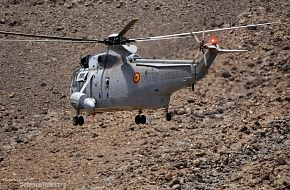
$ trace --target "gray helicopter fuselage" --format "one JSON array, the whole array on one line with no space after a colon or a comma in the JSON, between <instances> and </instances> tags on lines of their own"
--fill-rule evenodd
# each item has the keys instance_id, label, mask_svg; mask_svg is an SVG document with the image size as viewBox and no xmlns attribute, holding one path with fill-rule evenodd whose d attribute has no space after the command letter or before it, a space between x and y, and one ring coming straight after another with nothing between
<instances>
[{"instance_id":1,"label":"gray helicopter fuselage","mask_svg":"<svg viewBox=\"0 0 290 190\"><path fill-rule=\"evenodd\" d=\"M94 99L95 105L94 109L85 109L88 113L101 112L131 110L140 110L149 109L168 108L170 97L174 92L191 85L196 81L202 78L205 74L210 65L205 66L202 59L197 61L189 60L169 60L143 59L136 54L131 54L127 51L120 48L109 48L106 53L99 54L88 57L87 68L82 68L74 73L71 89L72 94L79 92L86 95L86 98ZM207 52L206 55L209 60L212 56L212 62L217 54L217 50L214 54ZM79 105L75 105L75 109L81 109L85 106Z\"/></svg>"}]
</instances>

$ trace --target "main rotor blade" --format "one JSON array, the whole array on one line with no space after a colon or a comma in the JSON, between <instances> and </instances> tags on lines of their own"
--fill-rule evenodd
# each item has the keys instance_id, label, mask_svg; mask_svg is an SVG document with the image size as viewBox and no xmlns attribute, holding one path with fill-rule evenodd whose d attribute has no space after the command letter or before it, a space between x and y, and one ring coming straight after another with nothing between
<instances>
[{"instance_id":1,"label":"main rotor blade","mask_svg":"<svg viewBox=\"0 0 290 190\"><path fill-rule=\"evenodd\" d=\"M47 40L49 39L43 40L32 40L34 39L30 40L29 39L27 40L15 40L11 39L13 40L7 39L0 39L0 42L49 42L56 43L54 42L67 43L97 43L94 41L77 41L61 40Z\"/></svg>"},{"instance_id":2,"label":"main rotor blade","mask_svg":"<svg viewBox=\"0 0 290 190\"><path fill-rule=\"evenodd\" d=\"M203 54L204 63L207 68L207 60L205 54Z\"/></svg>"},{"instance_id":3,"label":"main rotor blade","mask_svg":"<svg viewBox=\"0 0 290 190\"><path fill-rule=\"evenodd\" d=\"M248 28L252 27L263 26L267 25L276 24L280 22L273 22L271 23L253 24L241 26L231 27L222 28L202 31L198 31L194 32L183 33L168 35L160 36L148 37L142 38L130 39L130 41L141 42L151 41L160 40L165 40L181 38L186 38L191 37L195 34L200 34L204 33L217 32L228 30L238 29L243 28Z\"/></svg>"},{"instance_id":4,"label":"main rotor blade","mask_svg":"<svg viewBox=\"0 0 290 190\"><path fill-rule=\"evenodd\" d=\"M140 19L136 18L132 20L131 20L120 32L117 37L123 37L131 28L131 27Z\"/></svg>"},{"instance_id":5,"label":"main rotor blade","mask_svg":"<svg viewBox=\"0 0 290 190\"><path fill-rule=\"evenodd\" d=\"M205 18L206 14L206 5L204 8L204 13L203 26L203 34L202 39L204 43L205 38L205 34L206 28L205 30L206 26L206 16Z\"/></svg>"},{"instance_id":6,"label":"main rotor blade","mask_svg":"<svg viewBox=\"0 0 290 190\"><path fill-rule=\"evenodd\" d=\"M58 40L75 41L84 41L89 42L87 41L98 43L105 43L101 40L88 39L80 38L63 37L56 36L42 35L27 34L25 33L12 32L0 31L0 34L10 35L26 37L31 37L38 38L49 39Z\"/></svg>"},{"instance_id":7,"label":"main rotor blade","mask_svg":"<svg viewBox=\"0 0 290 190\"><path fill-rule=\"evenodd\" d=\"M193 35L197 43L200 44L200 40L198 38L194 33Z\"/></svg>"}]
</instances>

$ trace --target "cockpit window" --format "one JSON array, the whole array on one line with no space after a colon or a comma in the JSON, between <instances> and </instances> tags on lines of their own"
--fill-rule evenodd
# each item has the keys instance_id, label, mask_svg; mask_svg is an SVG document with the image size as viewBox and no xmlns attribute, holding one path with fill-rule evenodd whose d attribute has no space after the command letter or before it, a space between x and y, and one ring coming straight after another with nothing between
<instances>
[{"instance_id":1,"label":"cockpit window","mask_svg":"<svg viewBox=\"0 0 290 190\"><path fill-rule=\"evenodd\" d=\"M79 78L84 78L85 74L86 73L80 73Z\"/></svg>"}]
</instances>

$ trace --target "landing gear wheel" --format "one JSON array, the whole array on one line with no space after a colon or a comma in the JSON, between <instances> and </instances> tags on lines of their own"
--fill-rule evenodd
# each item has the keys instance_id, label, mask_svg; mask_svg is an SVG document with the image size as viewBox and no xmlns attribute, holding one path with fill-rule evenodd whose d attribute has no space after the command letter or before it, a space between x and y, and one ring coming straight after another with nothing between
<instances>
[{"instance_id":1,"label":"landing gear wheel","mask_svg":"<svg viewBox=\"0 0 290 190\"><path fill-rule=\"evenodd\" d=\"M73 125L75 126L80 125L81 127L84 123L84 119L83 116L76 115L78 116L74 116L73 119Z\"/></svg>"},{"instance_id":2,"label":"landing gear wheel","mask_svg":"<svg viewBox=\"0 0 290 190\"><path fill-rule=\"evenodd\" d=\"M84 119L83 116L78 116L78 123L81 127L84 123Z\"/></svg>"},{"instance_id":3,"label":"landing gear wheel","mask_svg":"<svg viewBox=\"0 0 290 190\"><path fill-rule=\"evenodd\" d=\"M141 122L141 118L140 115L137 115L135 118L135 122L138 126Z\"/></svg>"},{"instance_id":4,"label":"landing gear wheel","mask_svg":"<svg viewBox=\"0 0 290 190\"><path fill-rule=\"evenodd\" d=\"M73 119L73 125L76 126L79 124L79 117L78 116L74 116Z\"/></svg>"},{"instance_id":5,"label":"landing gear wheel","mask_svg":"<svg viewBox=\"0 0 290 190\"><path fill-rule=\"evenodd\" d=\"M146 125L146 116L145 115L141 115L140 118L140 123L144 125L145 123Z\"/></svg>"},{"instance_id":6,"label":"landing gear wheel","mask_svg":"<svg viewBox=\"0 0 290 190\"><path fill-rule=\"evenodd\" d=\"M167 121L171 121L172 117L172 115L169 111L167 114L166 112L166 119Z\"/></svg>"}]
</instances>

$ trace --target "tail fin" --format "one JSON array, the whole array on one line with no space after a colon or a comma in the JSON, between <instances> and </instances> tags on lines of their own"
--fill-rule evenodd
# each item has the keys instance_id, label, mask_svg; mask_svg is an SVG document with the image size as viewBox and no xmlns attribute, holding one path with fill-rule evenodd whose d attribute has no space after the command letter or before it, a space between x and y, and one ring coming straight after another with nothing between
<instances>
[{"instance_id":1,"label":"tail fin","mask_svg":"<svg viewBox=\"0 0 290 190\"><path fill-rule=\"evenodd\" d=\"M202 45L201 44L201 49L202 53L204 50L202 49L207 49L203 55L203 57L198 58L200 59L195 59L195 62L197 65L195 69L195 81L202 79L206 74L210 68L216 56L220 53L229 53L240 52L244 52L248 50L233 50L223 49L216 43L207 43Z\"/></svg>"}]
</instances>

